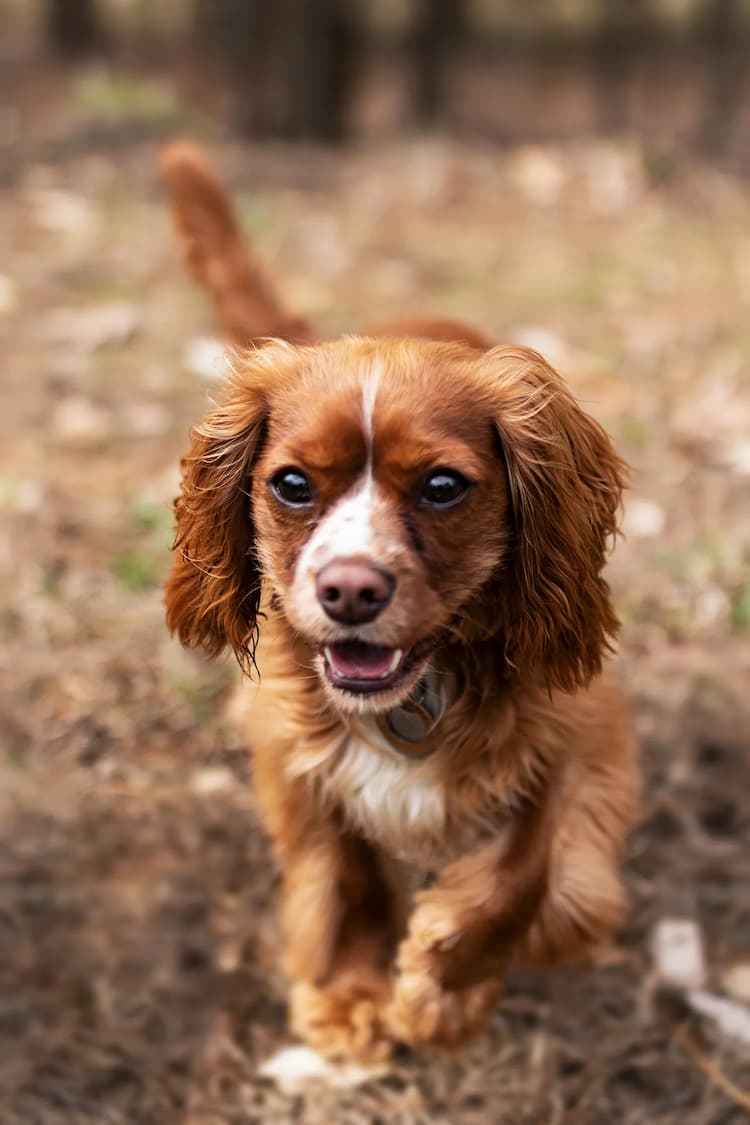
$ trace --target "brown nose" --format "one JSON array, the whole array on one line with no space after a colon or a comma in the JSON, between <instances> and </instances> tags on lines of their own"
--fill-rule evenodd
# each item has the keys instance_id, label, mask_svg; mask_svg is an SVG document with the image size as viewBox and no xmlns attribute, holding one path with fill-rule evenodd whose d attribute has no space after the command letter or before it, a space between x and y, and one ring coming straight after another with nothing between
<instances>
[{"instance_id":1,"label":"brown nose","mask_svg":"<svg viewBox=\"0 0 750 1125\"><path fill-rule=\"evenodd\" d=\"M392 574L363 562L340 560L334 560L318 573L316 581L316 592L320 604L328 616L338 622L348 624L362 624L374 620L390 601L395 587L395 580Z\"/></svg>"}]
</instances>

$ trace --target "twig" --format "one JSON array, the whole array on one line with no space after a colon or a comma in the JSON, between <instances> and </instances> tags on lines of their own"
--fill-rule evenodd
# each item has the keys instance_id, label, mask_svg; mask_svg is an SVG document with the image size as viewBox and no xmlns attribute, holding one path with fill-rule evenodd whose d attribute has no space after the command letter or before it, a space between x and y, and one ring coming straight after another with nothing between
<instances>
[{"instance_id":1,"label":"twig","mask_svg":"<svg viewBox=\"0 0 750 1125\"><path fill-rule=\"evenodd\" d=\"M702 1050L686 1026L676 1022L670 1021L670 1029L674 1037L707 1077L712 1082L724 1092L732 1102L750 1112L750 1092L740 1087L721 1070L717 1063Z\"/></svg>"}]
</instances>

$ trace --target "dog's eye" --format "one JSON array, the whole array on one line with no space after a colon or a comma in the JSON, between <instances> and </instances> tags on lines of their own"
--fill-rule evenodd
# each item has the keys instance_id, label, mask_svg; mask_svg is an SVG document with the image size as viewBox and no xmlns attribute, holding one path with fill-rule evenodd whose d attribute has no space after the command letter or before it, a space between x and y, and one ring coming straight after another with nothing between
<instances>
[{"instance_id":1,"label":"dog's eye","mask_svg":"<svg viewBox=\"0 0 750 1125\"><path fill-rule=\"evenodd\" d=\"M272 478L270 482L271 489L280 501L289 506L306 506L312 503L313 497L312 487L308 478L301 470L294 468L285 468L276 473Z\"/></svg>"},{"instance_id":2,"label":"dog's eye","mask_svg":"<svg viewBox=\"0 0 750 1125\"><path fill-rule=\"evenodd\" d=\"M438 469L430 474L422 485L420 498L423 504L432 507L449 507L458 503L464 498L469 489L469 483L459 472L449 469Z\"/></svg>"}]
</instances>

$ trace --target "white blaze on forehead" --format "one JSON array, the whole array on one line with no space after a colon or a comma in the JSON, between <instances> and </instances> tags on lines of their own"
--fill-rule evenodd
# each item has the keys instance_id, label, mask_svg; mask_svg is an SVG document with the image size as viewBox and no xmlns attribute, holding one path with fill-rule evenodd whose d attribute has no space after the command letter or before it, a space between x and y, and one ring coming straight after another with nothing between
<instances>
[{"instance_id":1,"label":"white blaze on forehead","mask_svg":"<svg viewBox=\"0 0 750 1125\"><path fill-rule=\"evenodd\" d=\"M372 476L368 474L354 489L335 504L313 533L300 555L299 566L302 573L309 570L318 571L334 559L362 556L372 558L375 554L374 516L382 502Z\"/></svg>"},{"instance_id":2,"label":"white blaze on forehead","mask_svg":"<svg viewBox=\"0 0 750 1125\"><path fill-rule=\"evenodd\" d=\"M382 503L373 475L374 410L382 368L381 360L375 359L363 376L361 389L362 405L362 425L367 451L367 460L364 474L348 493L333 506L311 536L300 555L297 572L300 576L309 573L316 574L332 560L350 558L360 556L376 560L374 517Z\"/></svg>"},{"instance_id":3,"label":"white blaze on forehead","mask_svg":"<svg viewBox=\"0 0 750 1125\"><path fill-rule=\"evenodd\" d=\"M372 470L373 439L374 428L373 419L378 386L382 372L382 361L375 359L364 377L362 383L362 411L363 429L367 446L367 455L368 473Z\"/></svg>"}]
</instances>

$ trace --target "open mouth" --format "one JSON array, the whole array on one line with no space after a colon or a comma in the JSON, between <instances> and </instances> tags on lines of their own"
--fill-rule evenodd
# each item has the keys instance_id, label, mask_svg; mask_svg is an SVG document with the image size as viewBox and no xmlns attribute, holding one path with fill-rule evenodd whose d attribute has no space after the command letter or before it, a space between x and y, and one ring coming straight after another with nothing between
<instances>
[{"instance_id":1,"label":"open mouth","mask_svg":"<svg viewBox=\"0 0 750 1125\"><path fill-rule=\"evenodd\" d=\"M364 694L385 690L397 684L403 677L411 663L410 654L402 649L377 645L357 640L349 640L334 643L324 648L325 672L330 684L348 691Z\"/></svg>"}]
</instances>

